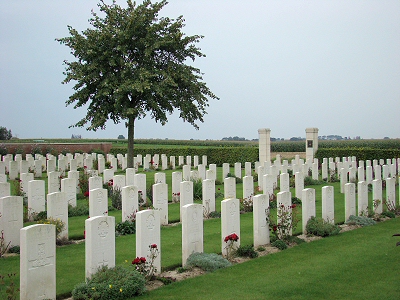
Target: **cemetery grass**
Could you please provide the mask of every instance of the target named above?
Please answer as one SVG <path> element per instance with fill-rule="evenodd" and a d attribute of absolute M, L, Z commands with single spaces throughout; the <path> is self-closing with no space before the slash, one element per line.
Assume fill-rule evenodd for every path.
<path fill-rule="evenodd" d="M 400 258 L 400 249 L 395 246 L 396 241 L 391 235 L 399 231 L 400 223 L 400 218 L 396 218 L 370 226 L 342 233 L 338 235 L 307 243 L 273 254 L 251 260 L 245 263 L 236 265 L 194 278 L 174 283 L 146 293 L 141 299 L 186 299 L 189 294 L 191 299 L 398 299 L 400 292 L 398 269 Z"/>
<path fill-rule="evenodd" d="M 84 272 L 85 258 L 84 243 L 57 247 L 57 294 L 59 297 L 69 295 L 76 284 L 84 281 Z M 161 260 L 163 271 L 177 268 L 182 265 L 181 256 L 181 225 L 176 223 L 179 221 L 179 203 L 169 205 L 169 219 L 170 225 L 161 227 Z M 222 249 L 221 234 L 221 226 L 220 219 L 212 219 L 204 221 L 204 251 L 208 253 L 221 253 Z M 135 257 L 135 235 L 121 236 L 116 238 L 116 264 L 131 267 L 131 262 Z M 338 183 L 320 185 L 311 187 L 316 189 L 316 200 L 317 216 L 321 216 L 321 188 L 325 185 L 333 185 L 335 189 L 335 223 L 344 223 L 344 196 L 340 192 L 340 187 Z M 247 245 L 252 244 L 253 234 L 253 218 L 252 213 L 241 214 L 241 236 L 240 234 L 241 245 Z M 87 216 L 69 217 L 69 235 L 71 239 L 79 240 L 84 238 L 84 224 Z M 19 282 L 19 257 L 15 256 L 0 260 L 0 274 L 16 273 L 15 282 Z M 109 212 L 109 215 L 116 217 L 116 222 L 121 221 L 121 211 L 114 210 Z M 151 186 L 154 181 L 154 172 L 147 172 L 147 186 Z M 243 189 L 242 184 L 237 184 L 237 198 L 242 197 Z M 216 200 L 216 210 L 220 212 L 220 204 L 223 199 L 220 195 Z M 0 284 L 0 298 L 4 298 L 5 294 L 5 286 Z M 170 185 L 171 181 L 171 170 L 166 170 L 167 183 Z M 300 213 L 300 221 L 295 234 L 300 234 L 301 230 L 301 211 Z M 222 178 L 222 173 L 221 168 L 218 168 L 217 178 Z M 223 185 L 219 185 L 215 188 L 223 194 Z M 276 216 L 276 210 L 272 210 L 272 214 Z M 84 198 L 77 201 L 87 201 Z M 24 226 L 30 225 L 32 223 L 26 223 Z M 370 199 L 370 206 L 372 203 L 372 199 Z M 294 189 L 292 193 L 294 196 Z"/>

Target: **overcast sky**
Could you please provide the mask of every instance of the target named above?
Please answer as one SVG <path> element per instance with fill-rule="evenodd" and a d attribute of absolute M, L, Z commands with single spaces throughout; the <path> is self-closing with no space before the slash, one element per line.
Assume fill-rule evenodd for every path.
<path fill-rule="evenodd" d="M 249 139 L 258 138 L 258 128 L 271 128 L 271 137 L 305 137 L 305 127 L 318 127 L 320 135 L 338 134 L 344 136 L 368 138 L 400 138 L 400 0 L 354 1 L 334 1 L 204 0 L 171 0 L 160 14 L 173 18 L 183 15 L 186 21 L 185 32 L 190 35 L 197 34 L 205 36 L 198 45 L 207 56 L 194 62 L 204 74 L 204 81 L 221 100 L 210 100 L 204 123 L 200 123 L 200 130 L 195 130 L 190 124 L 182 122 L 175 113 L 171 116 L 165 127 L 148 117 L 136 123 L 135 138 L 204 139 L 220 139 L 224 137 L 237 136 Z M 94 132 L 79 128 L 67 128 L 83 117 L 87 111 L 64 105 L 71 93 L 73 84 L 62 85 L 64 67 L 63 60 L 72 60 L 69 48 L 56 42 L 55 38 L 68 37 L 67 24 L 80 31 L 89 27 L 90 11 L 97 8 L 97 0 L 0 0 L 0 125 L 9 129 L 20 138 L 70 138 L 72 134 L 80 134 L 84 138 L 116 138 L 121 134 L 127 137 L 127 130 L 123 124 L 108 123 L 107 129 Z M 125 5 L 126 1 L 117 0 L 118 4 Z"/>

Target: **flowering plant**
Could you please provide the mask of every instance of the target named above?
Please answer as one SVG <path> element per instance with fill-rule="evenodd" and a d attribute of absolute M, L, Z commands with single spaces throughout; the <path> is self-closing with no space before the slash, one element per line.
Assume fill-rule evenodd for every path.
<path fill-rule="evenodd" d="M 292 231 L 296 228 L 299 221 L 297 210 L 297 205 L 295 204 L 290 205 L 286 206 L 282 204 L 277 207 L 277 215 L 276 222 L 272 217 L 271 218 L 269 208 L 266 212 L 267 216 L 267 221 L 269 224 L 270 229 L 277 239 L 282 240 L 286 240 L 292 235 Z"/>
<path fill-rule="evenodd" d="M 144 257 L 137 257 L 132 261 L 132 265 L 134 265 L 137 271 L 141 273 L 147 280 L 151 280 L 157 271 L 156 267 L 154 265 L 155 260 L 158 256 L 159 252 L 157 245 L 158 244 L 150 244 L 149 247 L 150 254 L 148 258 L 148 260 Z"/>
<path fill-rule="evenodd" d="M 239 239 L 239 237 L 236 233 L 232 233 L 224 238 L 224 242 L 228 244 L 225 246 L 226 252 L 226 257 L 229 261 L 230 260 L 234 257 L 233 256 L 236 249 L 235 241 L 236 243 Z"/>

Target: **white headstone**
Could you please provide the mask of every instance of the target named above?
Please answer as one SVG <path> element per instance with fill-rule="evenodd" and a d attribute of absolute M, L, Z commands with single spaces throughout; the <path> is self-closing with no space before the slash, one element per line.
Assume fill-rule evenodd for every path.
<path fill-rule="evenodd" d="M 23 228 L 23 198 L 20 196 L 5 196 L 0 198 L 0 235 L 3 234 L 4 241 L 4 246 L 10 245 L 10 247 L 20 245 L 20 229 Z"/>
<path fill-rule="evenodd" d="M 139 212 L 138 197 L 138 190 L 136 186 L 130 185 L 131 186 L 126 186 L 122 188 L 121 192 L 122 202 L 122 222 L 129 221 L 133 221 L 137 212 L 138 210 Z"/>
<path fill-rule="evenodd" d="M 153 196 L 153 207 L 159 211 L 161 225 L 168 225 L 168 185 L 165 183 L 155 183 L 157 184 L 153 184 L 152 188 Z"/>
<path fill-rule="evenodd" d="M 199 253 L 203 253 L 203 206 L 199 204 L 187 204 L 182 207 L 182 266 L 185 267 L 187 259 L 191 254 L 196 252 Z"/>
<path fill-rule="evenodd" d="M 125 171 L 126 180 L 126 184 L 127 186 L 132 185 L 134 185 L 134 176 L 136 172 L 135 173 L 135 168 L 127 168 Z"/>
<path fill-rule="evenodd" d="M 10 187 L 10 183 L 6 182 L 0 182 L 0 198 L 3 197 L 9 196 L 11 195 L 10 190 L 11 192 Z"/>
<path fill-rule="evenodd" d="M 325 186 L 323 187 L 322 188 L 322 218 L 327 222 L 334 224 L 334 187 L 332 186 Z"/>
<path fill-rule="evenodd" d="M 372 181 L 373 197 L 373 202 L 374 212 L 378 214 L 381 214 L 383 210 L 383 206 L 382 187 L 382 180 L 376 179 Z"/>
<path fill-rule="evenodd" d="M 61 176 L 60 172 L 48 172 L 48 193 L 59 192 L 60 190 L 60 176 Z"/>
<path fill-rule="evenodd" d="M 134 177 L 134 187 L 135 185 L 138 189 L 139 197 L 139 204 L 140 206 L 146 203 L 147 199 L 146 193 L 147 189 L 146 184 L 146 174 L 141 173 L 139 174 L 135 174 Z"/>
<path fill-rule="evenodd" d="M 182 207 L 187 204 L 192 204 L 193 202 L 193 182 L 191 181 L 184 181 L 180 183 L 180 221 L 182 218 Z"/>
<path fill-rule="evenodd" d="M 226 177 L 224 180 L 224 199 L 235 198 L 236 198 L 236 178 L 232 177 Z"/>
<path fill-rule="evenodd" d="M 368 186 L 366 182 L 367 181 L 359 181 L 358 184 L 358 193 L 357 191 L 358 197 L 358 215 L 360 216 L 365 215 L 363 216 L 368 216 Z"/>
<path fill-rule="evenodd" d="M 101 267 L 106 266 L 112 269 L 115 265 L 115 217 L 109 216 L 96 216 L 85 220 L 85 278 L 91 278 Z"/>
<path fill-rule="evenodd" d="M 211 179 L 207 179 L 202 181 L 202 203 L 204 212 L 208 215 L 210 213 L 214 211 L 215 211 L 215 181 Z"/>
<path fill-rule="evenodd" d="M 28 182 L 28 216 L 31 217 L 33 213 L 38 213 L 42 211 L 45 211 L 45 181 L 43 180 L 33 180 Z"/>
<path fill-rule="evenodd" d="M 345 193 L 345 219 L 346 221 L 349 219 L 350 215 L 356 215 L 356 207 L 355 188 L 355 184 L 353 183 L 347 183 L 346 182 L 344 191 Z"/>
<path fill-rule="evenodd" d="M 280 174 L 280 191 L 283 192 L 290 192 L 289 179 L 289 174 L 287 173 L 282 173 L 284 174 Z"/>
<path fill-rule="evenodd" d="M 108 190 L 106 189 L 100 188 L 102 189 L 94 189 L 89 191 L 89 215 L 90 217 L 101 216 L 108 216 Z"/>
<path fill-rule="evenodd" d="M 309 188 L 307 188 L 302 190 L 302 229 L 304 234 L 306 234 L 306 226 L 309 219 L 316 216 L 315 195 L 315 189 Z"/>
<path fill-rule="evenodd" d="M 65 178 L 61 180 L 61 192 L 64 192 L 65 194 L 65 198 L 67 202 L 67 204 L 71 205 L 72 207 L 76 207 L 77 203 L 76 190 L 76 180 L 72 178 Z"/>
<path fill-rule="evenodd" d="M 172 202 L 179 202 L 180 200 L 180 182 L 182 182 L 182 173 L 180 172 L 172 172 L 172 191 L 171 189 L 172 195 Z"/>
<path fill-rule="evenodd" d="M 269 225 L 266 218 L 269 207 L 269 200 L 266 194 L 260 194 L 253 197 L 253 229 L 254 249 L 262 245 L 270 244 Z"/>
<path fill-rule="evenodd" d="M 56 234 L 55 225 L 45 224 L 37 224 L 22 228 L 20 231 L 20 300 L 35 299 L 56 299 Z"/>
<path fill-rule="evenodd" d="M 238 199 L 227 199 L 222 201 L 221 202 L 221 225 L 222 251 L 222 255 L 226 257 L 228 254 L 227 247 L 227 243 L 223 241 L 227 236 L 234 233 L 239 236 L 239 240 L 234 243 L 234 247 L 240 247 L 240 205 Z"/>
<path fill-rule="evenodd" d="M 151 250 L 151 245 L 156 245 L 158 250 L 158 254 L 154 261 L 154 265 L 156 269 L 156 274 L 161 272 L 161 249 L 160 226 L 160 218 L 158 210 L 143 210 L 137 213 L 136 226 L 136 257 L 145 257 L 148 262 L 150 260 Z"/>
<path fill-rule="evenodd" d="M 63 192 L 54 192 L 56 193 L 51 193 L 47 195 L 47 218 L 60 219 L 64 224 L 65 225 L 63 230 L 59 235 L 60 238 L 68 238 L 68 201 L 66 200 L 65 193 Z"/>

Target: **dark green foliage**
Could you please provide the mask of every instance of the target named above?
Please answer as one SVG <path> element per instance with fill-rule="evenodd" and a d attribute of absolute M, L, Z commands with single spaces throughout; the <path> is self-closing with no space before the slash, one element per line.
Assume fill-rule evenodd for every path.
<path fill-rule="evenodd" d="M 374 220 L 365 216 L 357 216 L 351 215 L 347 221 L 345 223 L 349 225 L 354 225 L 367 226 L 374 225 L 377 223 Z"/>
<path fill-rule="evenodd" d="M 306 242 L 302 239 L 296 236 L 287 236 L 285 239 L 285 240 L 287 243 L 296 244 L 298 245 L 304 243 Z"/>
<path fill-rule="evenodd" d="M 288 245 L 283 241 L 281 240 L 277 240 L 272 243 L 271 244 L 272 246 L 277 248 L 281 250 L 283 250 L 287 249 Z"/>
<path fill-rule="evenodd" d="M 202 180 L 200 179 L 191 179 L 191 180 L 193 183 L 193 200 L 202 200 Z"/>
<path fill-rule="evenodd" d="M 390 211 L 385 211 L 383 212 L 382 212 L 381 216 L 392 218 L 395 218 L 396 216 L 396 214 L 394 212 Z"/>
<path fill-rule="evenodd" d="M 39 221 L 47 219 L 47 211 L 42 211 L 38 213 L 33 215 L 33 220 L 35 221 Z"/>
<path fill-rule="evenodd" d="M 88 217 L 89 213 L 89 208 L 87 203 L 80 203 L 78 202 L 76 207 L 74 207 L 70 205 L 68 205 L 68 216 L 70 217 L 87 215 Z"/>
<path fill-rule="evenodd" d="M 212 211 L 214 212 L 210 212 L 209 217 L 210 218 L 221 218 L 221 213 L 217 211 Z"/>
<path fill-rule="evenodd" d="M 177 280 L 170 277 L 156 277 L 157 280 L 161 281 L 164 285 L 168 285 L 176 281 Z"/>
<path fill-rule="evenodd" d="M 358 160 L 365 160 L 384 159 L 392 158 L 396 157 L 400 157 L 400 149 L 397 143 L 397 148 L 384 148 L 392 144 L 387 144 L 383 143 L 383 144 L 376 148 L 366 147 L 355 148 L 351 148 L 344 146 L 347 148 L 338 148 L 338 145 L 335 145 L 336 148 L 322 149 L 319 145 L 319 148 L 315 155 L 315 157 L 321 160 L 327 157 L 339 157 L 356 156 Z M 346 145 L 345 143 L 342 145 Z"/>
<path fill-rule="evenodd" d="M 325 183 L 323 181 L 315 180 L 310 176 L 306 176 L 304 179 L 304 186 L 317 185 Z"/>
<path fill-rule="evenodd" d="M 122 235 L 135 234 L 136 230 L 136 223 L 127 220 L 127 221 L 117 223 L 115 229 L 117 234 Z"/>
<path fill-rule="evenodd" d="M 134 268 L 128 269 L 118 266 L 110 269 L 103 267 L 85 283 L 78 284 L 72 291 L 72 296 L 74 300 L 85 300 L 94 299 L 103 300 L 109 299 L 122 300 L 143 294 L 145 290 L 145 278 L 138 272 Z"/>
<path fill-rule="evenodd" d="M 189 257 L 188 256 L 186 268 L 194 267 L 198 267 L 205 271 L 211 272 L 221 268 L 223 268 L 231 266 L 231 263 L 226 259 L 219 255 L 215 253 L 193 253 Z"/>
<path fill-rule="evenodd" d="M 111 202 L 113 207 L 118 210 L 121 210 L 122 208 L 122 196 L 121 189 L 119 188 L 111 188 L 110 190 L 109 197 L 111 198 Z"/>
<path fill-rule="evenodd" d="M 9 140 L 13 137 L 12 136 L 11 130 L 7 130 L 7 128 L 5 127 L 0 126 L 0 140 Z"/>
<path fill-rule="evenodd" d="M 301 199 L 300 199 L 297 197 L 292 197 L 291 200 L 292 200 L 292 204 L 301 205 L 302 203 Z"/>
<path fill-rule="evenodd" d="M 15 253 L 19 254 L 20 252 L 20 246 L 16 245 L 18 246 L 13 246 L 8 249 L 8 253 Z"/>
<path fill-rule="evenodd" d="M 241 245 L 236 249 L 235 254 L 236 256 L 245 257 L 254 258 L 258 257 L 258 254 L 254 249 L 253 245 L 245 245 L 243 246 Z"/>
<path fill-rule="evenodd" d="M 306 227 L 307 234 L 312 235 L 324 237 L 338 234 L 341 230 L 339 226 L 325 221 L 323 218 L 312 216 L 308 221 Z"/>

